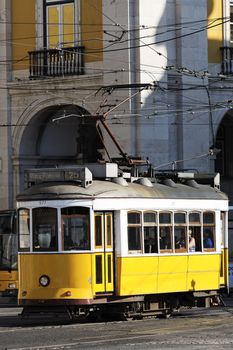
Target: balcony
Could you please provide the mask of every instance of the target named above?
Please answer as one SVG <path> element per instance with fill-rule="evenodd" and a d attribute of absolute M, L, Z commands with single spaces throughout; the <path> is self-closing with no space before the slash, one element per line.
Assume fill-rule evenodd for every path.
<path fill-rule="evenodd" d="M 56 77 L 76 75 L 84 75 L 84 47 L 80 46 L 81 47 L 74 47 L 59 49 L 47 49 L 36 51 L 29 51 L 29 73 L 30 71 L 29 79 L 40 79 L 48 77 Z"/>
<path fill-rule="evenodd" d="M 226 75 L 230 75 L 233 74 L 233 47 L 221 47 L 222 59 L 222 74 Z"/>

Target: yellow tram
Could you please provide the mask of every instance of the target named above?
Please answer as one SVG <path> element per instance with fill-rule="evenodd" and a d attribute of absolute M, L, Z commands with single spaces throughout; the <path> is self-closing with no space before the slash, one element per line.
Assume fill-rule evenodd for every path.
<path fill-rule="evenodd" d="M 155 312 L 170 312 L 182 305 L 206 305 L 228 287 L 228 246 L 227 227 L 228 199 L 218 188 L 199 184 L 193 179 L 191 173 L 183 174 L 177 173 L 172 178 L 134 177 L 122 172 L 119 177 L 119 170 L 116 164 L 109 163 L 101 165 L 90 164 L 85 166 L 30 170 L 27 174 L 28 188 L 17 196 L 19 239 L 19 283 L 18 304 L 24 307 L 24 313 L 45 308 L 64 307 L 71 316 L 88 315 L 92 312 L 103 313 L 118 312 L 129 317 L 134 317 Z"/>
<path fill-rule="evenodd" d="M 0 302 L 6 303 L 17 300 L 18 279 L 17 260 L 17 242 L 16 219 L 16 210 L 2 210 L 0 213 Z"/>

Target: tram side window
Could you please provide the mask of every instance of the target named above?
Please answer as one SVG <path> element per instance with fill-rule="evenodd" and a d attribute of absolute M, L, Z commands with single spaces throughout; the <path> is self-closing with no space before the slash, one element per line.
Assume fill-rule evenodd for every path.
<path fill-rule="evenodd" d="M 215 213 L 213 212 L 204 212 L 203 215 L 203 246 L 204 250 L 214 250 L 215 248 Z"/>
<path fill-rule="evenodd" d="M 141 213 L 137 212 L 128 212 L 128 248 L 129 252 L 133 252 L 140 253 L 142 252 L 141 235 Z"/>
<path fill-rule="evenodd" d="M 174 229 L 175 247 L 175 251 L 178 252 L 183 252 L 187 251 L 187 237 L 186 214 L 184 213 L 174 213 Z"/>
<path fill-rule="evenodd" d="M 158 249 L 157 232 L 157 224 L 156 215 L 158 213 L 152 212 L 144 212 L 143 215 L 143 221 L 144 241 L 144 253 L 158 253 Z"/>
<path fill-rule="evenodd" d="M 171 252 L 172 250 L 172 230 L 171 213 L 167 212 L 160 212 L 159 215 L 159 233 L 160 251 L 161 253 L 168 252 L 168 251 Z"/>
<path fill-rule="evenodd" d="M 3 211 L 1 212 L 0 213 L 0 269 L 7 270 L 9 271 L 17 268 L 17 236 L 15 231 L 14 222 L 15 216 L 14 212 L 8 213 L 4 211 Z"/>
<path fill-rule="evenodd" d="M 190 212 L 189 215 L 189 226 L 188 231 L 189 235 L 188 240 L 189 238 L 189 245 L 188 243 L 189 248 L 189 252 L 202 251 L 201 229 L 201 216 L 199 212 Z"/>
<path fill-rule="evenodd" d="M 57 209 L 48 207 L 40 207 L 32 209 L 33 243 L 33 251 L 53 251 L 58 250 L 58 246 L 57 223 Z"/>
<path fill-rule="evenodd" d="M 81 207 L 67 207 L 61 209 L 62 234 L 62 242 L 64 251 L 73 250 L 90 250 L 90 227 L 89 220 L 90 222 L 89 208 Z"/>
<path fill-rule="evenodd" d="M 28 251 L 30 248 L 30 213 L 28 209 L 19 209 L 18 214 L 18 222 L 19 242 L 19 250 L 24 250 Z"/>

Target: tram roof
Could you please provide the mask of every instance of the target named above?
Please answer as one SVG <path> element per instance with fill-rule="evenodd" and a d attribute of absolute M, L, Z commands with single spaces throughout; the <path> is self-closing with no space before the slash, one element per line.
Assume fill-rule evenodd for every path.
<path fill-rule="evenodd" d="M 194 199 L 217 200 L 227 200 L 228 198 L 226 194 L 208 185 L 204 185 L 198 184 L 194 187 L 179 183 L 176 183 L 172 186 L 159 183 L 153 183 L 150 187 L 146 185 L 138 183 L 128 183 L 124 185 L 120 183 L 116 183 L 109 181 L 94 180 L 89 186 L 85 188 L 81 186 L 76 182 L 52 182 L 40 183 L 25 190 L 16 197 L 18 201 L 50 200 L 67 199 L 81 199 L 85 198 L 89 199 L 102 198 L 145 198 L 168 199 Z"/>

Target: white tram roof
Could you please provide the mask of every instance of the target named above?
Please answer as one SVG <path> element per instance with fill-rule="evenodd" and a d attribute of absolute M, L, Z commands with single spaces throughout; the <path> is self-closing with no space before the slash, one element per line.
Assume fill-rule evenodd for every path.
<path fill-rule="evenodd" d="M 77 182 L 60 181 L 39 183 L 25 190 L 17 196 L 17 201 L 51 200 L 66 199 L 83 199 L 112 198 L 144 198 L 167 199 L 194 199 L 217 200 L 227 200 L 228 198 L 226 194 L 208 185 L 195 184 L 195 186 L 178 183 L 173 183 L 165 182 L 164 184 L 158 183 L 151 183 L 150 180 L 146 181 L 137 180 L 137 182 L 127 182 L 122 177 L 110 180 L 95 180 L 87 187 L 83 187 Z"/>

